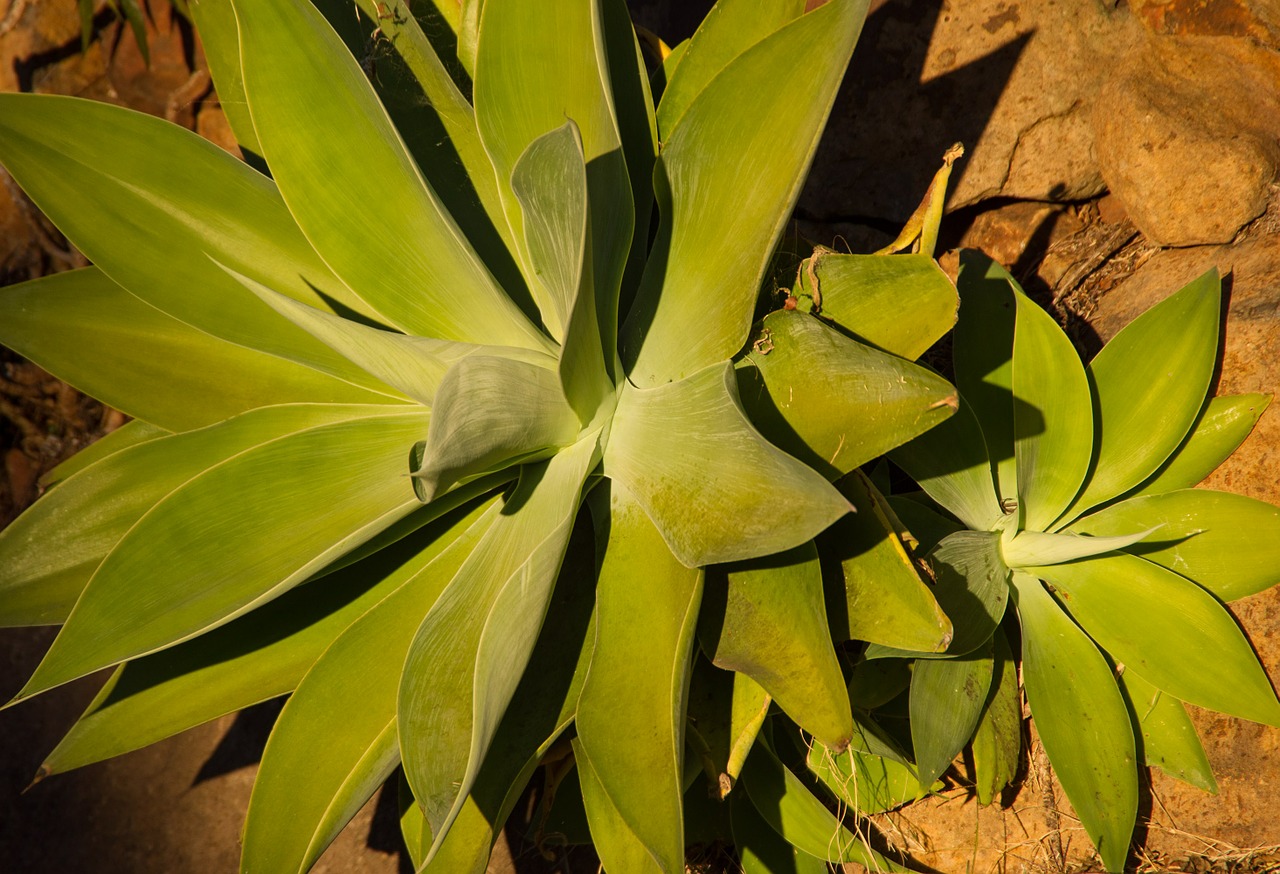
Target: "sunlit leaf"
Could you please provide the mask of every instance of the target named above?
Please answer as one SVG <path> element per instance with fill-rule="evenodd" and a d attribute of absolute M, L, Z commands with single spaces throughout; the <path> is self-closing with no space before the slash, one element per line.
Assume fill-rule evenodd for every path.
<path fill-rule="evenodd" d="M 1064 606 L 1107 652 L 1155 686 L 1189 703 L 1272 725 L 1280 724 L 1280 704 L 1261 665 L 1233 617 L 1205 590 L 1181 576 L 1135 556 L 1117 554 L 1029 571 L 1056 585 Z"/>
<path fill-rule="evenodd" d="M 38 482 L 42 488 L 49 489 L 84 469 L 110 456 L 136 445 L 167 436 L 172 432 L 144 421 L 135 419 L 100 437 L 86 447 L 42 475 Z"/>
<path fill-rule="evenodd" d="M 748 422 L 738 402 L 733 367 L 728 361 L 708 367 L 684 381 L 646 390 L 626 384 L 621 395 L 605 455 L 605 472 L 633 493 L 678 559 L 688 567 L 745 559 L 777 552 L 803 544 L 849 510 L 848 502 L 819 474 L 765 441 Z M 775 519 L 778 507 L 786 507 L 785 525 Z"/>
<path fill-rule="evenodd" d="M 1142 755 L 1146 764 L 1160 769 L 1170 776 L 1214 794 L 1218 791 L 1216 780 L 1195 729 L 1181 701 L 1161 691 L 1130 671 L 1122 671 L 1118 677 L 1121 690 L 1129 706 L 1136 726 L 1140 727 Z"/>
<path fill-rule="evenodd" d="M 1244 394 L 1212 398 L 1201 412 L 1185 441 L 1157 471 L 1154 475 L 1135 490 L 1132 495 L 1154 494 L 1194 486 L 1207 477 L 1243 443 L 1271 401 L 1270 396 L 1261 394 Z"/>
<path fill-rule="evenodd" d="M 605 545 L 597 590 L 596 648 L 577 709 L 579 764 L 583 774 L 583 792 L 593 837 L 604 864 L 612 870 L 680 870 L 684 857 L 681 778 L 684 762 L 684 703 L 689 681 L 692 648 L 703 587 L 702 571 L 688 569 L 675 559 L 637 500 L 616 480 L 593 494 L 593 514 L 598 526 L 609 526 L 598 534 Z M 627 867 L 643 851 L 644 869 Z"/>
<path fill-rule="evenodd" d="M 744 874 L 825 874 L 830 869 L 825 861 L 802 851 L 793 846 L 766 822 L 749 799 L 742 793 L 735 793 L 730 802 L 731 825 L 734 844 Z"/>

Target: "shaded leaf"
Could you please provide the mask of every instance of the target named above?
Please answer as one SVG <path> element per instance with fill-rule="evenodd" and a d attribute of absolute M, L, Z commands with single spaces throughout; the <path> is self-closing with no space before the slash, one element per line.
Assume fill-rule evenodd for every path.
<path fill-rule="evenodd" d="M 910 721 L 912 741 L 921 784 L 931 784 L 945 771 L 974 734 L 986 703 L 993 676 L 993 645 L 989 639 L 985 644 L 961 657 L 949 659 L 924 659 L 916 661 L 912 675 L 910 697 Z"/>
<path fill-rule="evenodd" d="M 730 812 L 733 841 L 744 874 L 825 874 L 829 869 L 825 861 L 802 851 L 793 846 L 770 826 L 743 793 L 736 793 L 730 803 Z"/>
<path fill-rule="evenodd" d="M 927 496 L 917 492 L 912 495 L 888 495 L 886 499 L 896 516 L 903 522 L 910 533 L 918 542 L 918 550 L 926 553 L 934 548 L 945 537 L 965 528 L 962 524 L 953 518 L 942 514 Z"/>
<path fill-rule="evenodd" d="M 985 706 L 972 739 L 975 787 L 979 802 L 984 805 L 991 804 L 998 793 L 1015 779 L 1021 759 L 1022 723 L 1022 701 L 1018 677 L 1018 666 L 1003 628 L 997 628 L 994 638 L 994 659 L 993 678 Z"/>
<path fill-rule="evenodd" d="M 925 792 L 914 770 L 903 763 L 874 754 L 863 730 L 859 726 L 849 749 L 837 755 L 819 743 L 813 743 L 807 751 L 806 763 L 810 771 L 830 791 L 840 804 L 859 814 L 870 815 L 890 810 L 919 799 Z M 943 784 L 937 783 L 933 788 L 940 789 Z"/>
<path fill-rule="evenodd" d="M 820 474 L 768 443 L 748 422 L 738 401 L 732 365 L 728 361 L 708 367 L 686 380 L 650 389 L 623 386 L 605 455 L 605 473 L 625 485 L 652 520 L 677 558 L 688 567 L 745 559 L 782 551 L 803 544 L 849 510 L 849 505 Z M 775 519 L 777 508 L 786 508 L 785 525 Z"/>
<path fill-rule="evenodd" d="M 764 688 L 744 673 L 717 669 L 707 658 L 695 658 L 687 704 L 688 721 L 686 739 L 690 750 L 699 755 L 711 795 L 718 801 L 728 796 L 736 782 L 746 758 L 768 714 L 772 700 Z M 686 792 L 686 824 L 688 819 L 688 796 Z M 696 842 L 686 835 L 686 844 Z"/>

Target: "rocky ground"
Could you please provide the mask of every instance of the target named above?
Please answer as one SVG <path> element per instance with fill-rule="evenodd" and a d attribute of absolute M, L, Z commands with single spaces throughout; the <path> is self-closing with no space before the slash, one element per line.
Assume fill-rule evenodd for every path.
<path fill-rule="evenodd" d="M 800 232 L 813 241 L 866 252 L 886 243 L 914 207 L 947 146 L 960 140 L 969 151 L 955 172 L 943 243 L 981 248 L 1010 267 L 1029 291 L 1056 314 L 1088 355 L 1130 319 L 1212 265 L 1227 275 L 1230 295 L 1218 392 L 1278 392 L 1280 376 L 1280 4 L 1268 0 L 873 0 L 870 17 L 797 215 Z M 259 748 L 274 712 L 268 707 L 221 720 L 129 756 L 36 785 L 20 796 L 39 762 L 91 696 L 95 682 L 87 680 L 0 714 L 0 871 L 218 872 L 235 870 L 239 829 Z M 74 0 L 0 0 L 0 89 L 80 94 L 165 116 L 234 149 L 194 37 L 160 0 L 151 2 L 150 67 L 108 9 L 98 12 L 94 41 L 82 52 Z M 1154 774 L 1133 865 L 1142 871 L 1280 872 L 1280 831 L 1271 808 L 1272 787 L 1280 781 L 1280 731 L 1198 711 L 1194 716 L 1221 788 L 1216 798 Z M 1088 843 L 1037 752 L 1015 793 L 983 810 L 963 787 L 963 765 L 953 790 L 880 819 L 889 841 L 941 872 L 1091 871 Z M 7 353 L 0 363 L 0 525 L 36 497 L 40 473 L 123 420 Z M 19 281 L 84 263 L 0 170 L 0 283 Z M 380 796 L 366 808 L 315 870 L 390 873 L 408 869 L 398 849 L 392 798 Z M 1280 504 L 1280 411 L 1273 405 L 1242 450 L 1207 483 Z M 1273 678 L 1280 675 L 1280 588 L 1231 605 Z M 47 629 L 0 632 L 0 698 L 20 686 L 52 635 Z M 634 0 L 637 19 L 673 41 L 692 29 L 706 3 Z M 495 857 L 494 872 L 549 868 L 516 838 Z M 596 869 L 589 856 L 557 859 L 564 874 Z"/>

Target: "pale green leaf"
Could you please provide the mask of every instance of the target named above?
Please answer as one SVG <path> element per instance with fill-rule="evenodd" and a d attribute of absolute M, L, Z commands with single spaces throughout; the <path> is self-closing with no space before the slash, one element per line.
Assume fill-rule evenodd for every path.
<path fill-rule="evenodd" d="M 425 413 L 388 414 L 385 407 L 353 407 L 344 421 L 318 425 L 302 422 L 295 428 L 228 457 L 173 490 L 130 527 L 97 569 L 44 660 L 18 696 L 22 698 L 104 667 L 175 644 L 226 622 L 274 598 L 410 511 L 417 504 L 404 474 L 406 450 L 427 425 Z"/>
<path fill-rule="evenodd" d="M 861 815 L 871 815 L 894 809 L 918 799 L 925 794 L 914 770 L 901 762 L 871 753 L 871 744 L 863 729 L 859 725 L 849 749 L 837 755 L 819 743 L 813 741 L 805 752 L 808 769 L 833 795 L 838 802 Z M 942 788 L 940 781 L 933 788 Z"/>
<path fill-rule="evenodd" d="M 579 767 L 583 769 L 583 790 L 594 841 L 609 870 L 679 871 L 685 858 L 682 811 L 685 711 L 695 630 L 703 591 L 703 573 L 678 563 L 635 497 L 616 479 L 593 493 L 593 516 L 605 545 L 597 590 L 596 647 L 579 702 L 577 716 Z M 628 868 L 633 857 L 646 860 L 642 868 Z"/>
<path fill-rule="evenodd" d="M 765 743 L 758 741 L 743 771 L 742 783 L 754 808 L 773 830 L 799 851 L 832 862 L 856 862 L 878 872 L 903 872 L 907 870 L 878 854 L 862 836 L 853 833 L 840 822 L 778 758 Z"/>
<path fill-rule="evenodd" d="M 1107 653 L 1161 689 L 1189 703 L 1270 725 L 1280 725 L 1280 706 L 1266 674 L 1234 618 L 1210 593 L 1179 575 L 1132 555 L 1116 554 L 1072 563 L 1030 570 L 1055 586 L 1065 607 Z"/>
<path fill-rule="evenodd" d="M 419 628 L 405 662 L 398 704 L 402 760 L 414 795 L 423 803 L 433 834 L 433 854 L 437 852 L 476 781 L 482 763 L 533 650 L 576 515 L 582 485 L 598 457 L 593 434 L 541 464 L 525 466 L 520 481 L 492 527 L 448 585 Z"/>
<path fill-rule="evenodd" d="M 409 561 L 402 584 L 341 633 L 307 672 L 281 712 L 265 748 L 248 809 L 242 843 L 241 871 L 307 871 L 398 763 L 396 704 L 403 660 L 422 617 L 498 516 L 497 497 L 474 509 L 456 526 L 444 550 L 430 550 Z"/>
<path fill-rule="evenodd" d="M 768 0 L 764 3 L 747 0 L 720 0 L 710 10 L 685 48 L 679 74 L 672 76 L 663 92 L 657 115 L 658 126 L 664 141 L 669 139 L 678 122 L 693 101 L 724 68 L 746 50 L 801 15 L 805 10 L 805 0 Z"/>
<path fill-rule="evenodd" d="M 980 804 L 987 805 L 992 803 L 998 793 L 1016 778 L 1021 759 L 1022 725 L 1022 700 L 1018 678 L 1018 667 L 1003 628 L 998 628 L 994 636 L 994 663 L 992 683 L 983 712 L 973 735 L 972 744 L 975 789 Z"/>
<path fill-rule="evenodd" d="M 240 147 L 257 156 L 261 156 L 261 148 L 257 141 L 244 92 L 240 63 L 239 35 L 236 16 L 230 0 L 191 0 L 189 7 L 221 107 Z"/>
<path fill-rule="evenodd" d="M 426 855 L 430 848 L 431 840 L 430 828 L 422 808 L 413 796 L 402 770 L 398 780 L 399 824 L 402 838 L 414 871 L 420 870 L 426 861 Z"/>
<path fill-rule="evenodd" d="M 1021 572 L 1014 572 L 1013 583 L 1022 633 L 1022 677 L 1035 725 L 1059 781 L 1109 872 L 1122 872 L 1137 815 L 1138 783 L 1134 730 L 1110 665 L 1089 639 L 1059 607 L 1037 579 Z"/>
<path fill-rule="evenodd" d="M 1183 703 L 1173 696 L 1163 692 L 1130 671 L 1122 671 L 1118 677 L 1121 690 L 1130 708 L 1131 714 L 1141 733 L 1140 751 L 1146 764 L 1160 769 L 1170 776 L 1213 794 L 1217 794 L 1218 787 L 1206 755 Z"/>
<path fill-rule="evenodd" d="M 927 494 L 965 523 L 968 528 L 980 531 L 994 529 L 1003 515 L 993 478 L 993 470 L 983 438 L 983 431 L 965 397 L 961 395 L 959 409 L 956 414 L 904 445 L 890 452 L 890 459 L 908 473 Z"/>
<path fill-rule="evenodd" d="M 1036 531 L 1020 531 L 1002 543 L 1001 550 L 1004 563 L 1011 568 L 1055 564 L 1086 558 L 1130 547 L 1149 538 L 1158 530 L 1164 530 L 1158 525 L 1133 533 L 1117 534 L 1113 536 L 1096 536 L 1071 533 L 1048 533 Z"/>
<path fill-rule="evenodd" d="M 676 557 L 688 567 L 759 557 L 803 544 L 849 510 L 849 503 L 818 473 L 765 441 L 747 420 L 738 401 L 733 367 L 728 361 L 708 367 L 685 380 L 651 389 L 637 389 L 629 383 L 623 387 L 605 454 L 605 473 L 626 485 L 655 524 Z M 780 510 L 786 514 L 784 525 L 776 518 Z"/>
<path fill-rule="evenodd" d="M 1088 366 L 1088 373 L 1096 398 L 1096 428 L 1100 436 L 1093 465 L 1083 491 L 1071 509 L 1073 516 L 1116 497 L 1147 479 L 1182 444 L 1203 406 L 1217 358 L 1221 296 L 1218 273 L 1214 268 L 1135 319 L 1108 342 Z"/>
<path fill-rule="evenodd" d="M 699 627 L 700 643 L 717 667 L 742 673 L 756 681 L 799 726 L 835 750 L 845 749 L 854 727 L 845 683 L 829 632 L 824 601 L 822 574 L 816 546 L 808 543 L 783 553 L 708 571 Z"/>
<path fill-rule="evenodd" d="M 548 457 L 558 448 L 571 444 L 579 433 L 579 421 L 565 399 L 557 373 L 535 364 L 489 355 L 476 355 L 459 359 L 441 381 L 434 403 L 420 466 L 412 471 L 420 499 L 426 503 L 458 481 L 522 461 Z"/>
<path fill-rule="evenodd" d="M 837 585 L 827 585 L 827 616 L 834 640 L 861 640 L 914 651 L 944 651 L 952 638 L 952 623 L 938 604 L 929 586 L 924 582 L 886 510 L 882 497 L 860 471 L 855 471 L 837 484 L 857 512 L 844 516 L 818 537 L 819 551 L 830 566 L 839 561 L 838 573 L 832 565 L 828 572 Z"/>
<path fill-rule="evenodd" d="M 194 482 L 209 470 L 242 454 L 303 429 L 339 422 L 354 415 L 371 414 L 379 408 L 316 406 L 275 407 L 251 412 L 219 425 L 185 434 L 171 435 L 128 447 L 74 474 L 38 501 L 0 533 L 0 625 L 55 624 L 63 622 L 100 564 L 147 514 L 175 491 Z"/>
<path fill-rule="evenodd" d="M 1010 274 L 990 258 L 975 250 L 962 250 L 957 282 L 960 298 L 959 314 L 953 341 L 953 358 L 957 384 L 965 404 L 969 406 L 980 426 L 995 475 L 999 500 L 1017 500 L 1017 469 L 1014 450 L 1013 350 L 1015 321 L 1018 310 L 1014 296 L 1021 290 Z"/>
<path fill-rule="evenodd" d="M 374 315 L 326 266 L 299 231 L 272 181 L 197 135 L 161 119 L 98 102 L 50 95 L 0 94 L 0 161 L 56 226 L 108 277 L 155 307 L 181 321 L 222 339 L 307 364 L 361 384 L 379 385 L 327 347 L 287 323 L 215 265 L 213 259 L 295 299 L 326 309 L 345 308 L 366 317 Z"/>
<path fill-rule="evenodd" d="M 932 258 L 922 254 L 886 255 L 849 255 L 820 250 L 800 268 L 798 294 L 812 294 L 811 279 L 817 278 L 820 315 L 862 342 L 910 360 L 917 359 L 956 323 L 958 303 L 956 288 Z"/>
<path fill-rule="evenodd" d="M 1103 536 L 1138 526 L 1159 526 L 1157 532 L 1144 542 L 1130 546 L 1126 551 L 1189 578 L 1226 602 L 1265 590 L 1280 581 L 1280 509 L 1267 503 L 1232 493 L 1194 488 L 1130 498 L 1078 520 L 1070 530 Z"/>
<path fill-rule="evenodd" d="M 1089 468 L 1093 448 L 1094 428 L 1091 395 L 1085 372 L 1074 347 L 1052 317 L 1022 293 L 1014 291 L 1017 310 L 1013 349 L 1013 417 L 1020 528 L 1044 531 L 1069 507 L 1080 488 Z"/>
<path fill-rule="evenodd" d="M 571 120 L 533 141 L 513 169 L 512 189 L 523 211 L 525 244 L 534 274 L 531 283 L 547 324 L 562 345 L 559 371 L 565 395 L 584 426 L 591 423 L 604 399 L 613 395 L 613 386 L 607 375 L 606 360 L 611 366 L 616 350 L 603 348 L 590 262 L 591 240 L 589 236 L 587 176 L 580 135 L 575 124 Z"/>
<path fill-rule="evenodd" d="M 171 435 L 169 431 L 144 421 L 135 419 L 104 435 L 40 477 L 39 484 L 43 489 L 49 489 L 88 467 L 130 447 Z"/>
<path fill-rule="evenodd" d="M 1212 398 L 1200 413 L 1187 438 L 1154 475 L 1131 494 L 1136 495 L 1155 494 L 1194 486 L 1203 480 L 1221 464 L 1244 442 L 1271 401 L 1271 396 L 1257 393 Z"/>
<path fill-rule="evenodd" d="M 437 524 L 390 547 L 363 562 L 297 588 L 222 627 L 178 645 L 121 665 L 44 764 L 43 769 L 54 774 L 128 752 L 231 712 L 292 691 L 332 640 L 452 542 L 470 515 L 464 510 L 446 516 Z"/>
<path fill-rule="evenodd" d="M 763 688 L 746 674 L 718 669 L 708 659 L 695 657 L 688 696 L 686 738 L 689 750 L 698 754 L 711 796 L 719 802 L 729 795 L 770 708 L 771 698 Z M 688 821 L 688 793 L 686 793 L 686 828 Z M 686 844 L 694 840 L 686 834 Z"/>
<path fill-rule="evenodd" d="M 532 4 L 518 0 L 487 0 L 480 25 L 483 36 L 478 48 L 474 98 L 478 128 L 495 170 L 509 221 L 517 240 L 524 241 L 523 217 L 510 184 L 519 158 L 534 140 L 572 120 L 581 132 L 589 198 L 591 271 L 601 338 L 608 368 L 613 369 L 619 286 L 633 237 L 635 215 L 631 201 L 631 185 L 613 110 L 613 99 L 603 66 L 606 47 L 599 29 L 599 2 Z M 537 283 L 526 256 L 525 272 L 532 286 Z"/>
<path fill-rule="evenodd" d="M 953 387 L 937 375 L 902 358 L 883 353 L 854 341 L 808 314 L 784 310 L 768 314 L 737 369 L 739 392 L 749 417 L 773 443 L 833 479 L 909 440 L 954 414 L 958 401 Z"/>
<path fill-rule="evenodd" d="M 82 391 L 123 412 L 172 431 L 185 431 L 206 426 L 255 408 L 288 403 L 393 403 L 407 399 L 390 389 L 376 390 L 377 380 L 365 379 L 366 388 L 293 361 L 231 343 L 190 327 L 137 298 L 92 267 L 53 275 L 7 288 L 0 292 L 0 341 Z"/>
<path fill-rule="evenodd" d="M 497 284 L 417 168 L 360 67 L 319 12 L 310 5 L 280 0 L 239 1 L 234 3 L 240 24 L 244 81 L 254 125 L 270 168 L 302 231 L 337 274 L 390 325 L 422 336 L 547 350 L 548 342 Z"/>
<path fill-rule="evenodd" d="M 736 793 L 730 803 L 730 812 L 733 841 L 744 874 L 827 874 L 829 867 L 826 862 L 794 847 L 768 824 L 743 793 Z"/>
<path fill-rule="evenodd" d="M 568 747 L 559 737 L 574 716 L 581 687 L 590 659 L 594 636 L 593 618 L 595 567 L 590 526 L 578 525 L 574 530 L 544 625 L 548 632 L 540 636 L 469 795 L 426 871 L 432 874 L 484 874 L 492 848 L 541 759 L 551 760 Z M 420 858 L 431 848 L 429 826 Z"/>
<path fill-rule="evenodd" d="M 748 335 L 756 295 L 774 247 L 795 202 L 866 13 L 866 0 L 832 0 L 780 29 L 737 57 L 697 96 L 663 146 L 655 168 L 655 190 L 662 219 L 636 301 L 623 331 L 623 361 L 634 384 L 645 388 L 686 377 L 737 353 Z"/>
<path fill-rule="evenodd" d="M 549 369 L 555 366 L 555 359 L 544 353 L 517 347 L 488 346 L 426 337 L 413 336 L 373 327 L 317 309 L 279 294 L 247 277 L 225 268 L 238 281 L 284 317 L 342 355 L 357 366 L 422 404 L 430 407 L 448 369 L 462 358 L 478 354 L 504 357 Z"/>
<path fill-rule="evenodd" d="M 910 691 L 910 723 L 912 742 L 921 784 L 930 784 L 943 774 L 973 735 L 979 723 L 992 681 L 994 666 L 992 641 L 988 640 L 985 644 L 961 657 L 950 659 L 922 659 L 917 661 L 913 669 Z"/>
<path fill-rule="evenodd" d="M 1009 569 L 1001 559 L 998 533 L 966 531 L 948 535 L 926 557 L 936 581 L 933 593 L 939 605 L 952 622 L 954 634 L 945 650 L 938 652 L 907 652 L 876 644 L 868 646 L 867 658 L 900 657 L 912 656 L 922 659 L 956 657 L 973 651 L 988 641 L 1004 614 L 1008 597 Z"/>

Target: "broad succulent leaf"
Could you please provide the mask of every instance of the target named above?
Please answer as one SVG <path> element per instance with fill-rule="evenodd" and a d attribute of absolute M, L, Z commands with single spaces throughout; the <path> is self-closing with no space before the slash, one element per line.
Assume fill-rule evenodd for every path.
<path fill-rule="evenodd" d="M 1012 584 L 1022 629 L 1022 671 L 1026 694 L 1039 735 L 1067 795 L 1108 871 L 1122 872 L 1137 812 L 1138 795 L 1134 730 L 1110 665 L 1089 639 L 1058 606 L 1037 578 L 1015 571 Z"/>
<path fill-rule="evenodd" d="M 124 533 L 98 567 L 43 661 L 17 697 L 26 697 L 104 667 L 169 646 L 224 623 L 288 590 L 334 559 L 408 513 L 415 505 L 403 482 L 404 446 L 428 424 L 426 412 L 387 413 L 385 406 L 297 410 L 294 426 L 226 458 L 171 491 Z M 237 515 L 220 512 L 231 501 L 243 509 Z M 194 526 L 203 534 L 196 541 L 182 535 Z M 279 526 L 291 531 L 291 538 L 281 542 Z M 329 509 L 317 517 L 312 500 Z M 228 553 L 225 543 L 237 543 L 237 549 Z M 184 581 L 181 587 L 169 583 L 174 577 Z"/>
<path fill-rule="evenodd" d="M 1074 508 L 1077 513 L 1112 499 L 1144 481 L 1180 446 L 1198 416 L 1213 374 L 1219 338 L 1220 280 L 1214 269 L 1183 287 L 1163 303 L 1138 316 L 1105 345 L 1089 365 L 1087 373 L 1095 390 L 1098 440 L 1093 467 Z"/>
<path fill-rule="evenodd" d="M 1271 396 L 1255 393 L 1211 398 L 1199 415 L 1185 441 L 1174 451 L 1153 476 L 1132 492 L 1131 496 L 1155 494 L 1194 486 L 1206 478 L 1242 444 L 1270 404 Z"/>
<path fill-rule="evenodd" d="M 735 354 L 746 340 L 754 300 L 768 261 L 760 255 L 773 249 L 809 164 L 866 13 L 866 0 L 832 0 L 772 34 L 731 61 L 693 101 L 677 128 L 665 137 L 655 169 L 655 190 L 662 220 L 635 304 L 622 333 L 623 361 L 634 384 L 647 388 L 687 377 Z M 727 149 L 737 161 L 709 161 L 707 156 Z"/>
<path fill-rule="evenodd" d="M 916 662 L 912 675 L 910 691 L 910 721 L 912 741 L 921 784 L 931 784 L 945 771 L 973 735 L 979 723 L 992 682 L 994 668 L 993 643 L 991 639 L 966 655 L 948 659 L 922 659 Z"/>
<path fill-rule="evenodd" d="M 733 367 L 727 362 L 707 367 L 684 380 L 649 389 L 623 386 L 604 458 L 606 474 L 625 486 L 653 521 L 677 559 L 689 567 L 751 558 L 786 550 L 804 543 L 848 511 L 850 505 L 820 474 L 765 441 L 747 419 L 739 403 Z M 788 507 L 786 525 L 776 522 L 774 509 L 779 506 Z"/>
<path fill-rule="evenodd" d="M 696 658 L 692 674 L 687 709 L 687 737 L 689 750 L 699 753 L 712 797 L 721 802 L 730 794 L 741 772 L 742 767 L 769 713 L 772 700 L 764 688 L 746 674 L 718 669 L 706 658 Z"/>
<path fill-rule="evenodd" d="M 1073 524 L 1071 530 L 1101 536 L 1139 524 L 1159 526 L 1155 534 L 1125 550 L 1194 581 L 1223 601 L 1232 601 L 1264 590 L 1280 581 L 1280 510 L 1271 504 L 1231 493 L 1200 489 L 1181 489 L 1131 498 L 1084 517 Z"/>
<path fill-rule="evenodd" d="M 1140 726 L 1140 747 L 1146 765 L 1159 768 L 1168 775 L 1216 795 L 1218 788 L 1211 767 L 1183 703 L 1173 696 L 1163 692 L 1129 670 L 1118 674 L 1119 683 L 1136 725 Z"/>
<path fill-rule="evenodd" d="M 135 419 L 108 433 L 41 476 L 38 482 L 41 487 L 47 490 L 94 464 L 131 447 L 172 434 L 168 430 L 139 419 Z"/>
<path fill-rule="evenodd" d="M 810 543 L 772 557 L 731 565 L 708 572 L 699 635 L 704 650 L 717 667 L 744 674 L 759 684 L 780 707 L 805 730 L 838 752 L 847 746 L 854 727 L 846 687 L 830 635 L 824 603 L 822 572 L 816 547 Z"/>
<path fill-rule="evenodd" d="M 992 803 L 997 793 L 1014 780 L 1019 767 L 1022 741 L 1022 706 L 1018 675 L 1018 666 L 1003 628 L 998 628 L 994 636 L 994 666 L 991 687 L 971 745 L 973 755 L 975 787 L 979 802 L 984 805 Z"/>
<path fill-rule="evenodd" d="M 500 287 L 464 237 L 416 166 L 361 69 L 317 9 L 287 0 L 234 3 L 240 25 L 242 65 L 246 93 L 258 138 L 289 210 L 313 247 L 386 324 L 413 333 L 447 339 L 546 349 L 547 342 Z M 313 184 L 316 177 L 328 180 L 326 185 Z M 326 82 L 324 90 L 315 89 L 314 82 Z"/>
<path fill-rule="evenodd" d="M 742 868 L 743 874 L 824 874 L 830 869 L 825 860 L 798 849 L 769 825 L 743 793 L 737 793 L 731 798 L 730 811 L 732 835 Z"/>
<path fill-rule="evenodd" d="M 703 594 L 703 570 L 687 568 L 673 555 L 637 499 L 616 479 L 607 492 L 593 492 L 593 514 L 604 545 L 597 589 L 596 640 L 591 663 L 578 704 L 576 750 L 583 777 L 583 798 L 597 848 L 605 865 L 618 870 L 676 871 L 683 865 L 684 843 L 681 809 L 685 711 L 697 617 Z M 643 867 L 631 868 L 631 859 L 643 859 Z"/>
<path fill-rule="evenodd" d="M 807 314 L 783 310 L 767 315 L 737 370 L 740 396 L 752 421 L 777 445 L 833 480 L 940 423 L 954 413 L 958 402 L 953 386 L 933 373 L 910 362 L 863 345 Z"/>
<path fill-rule="evenodd" d="M 212 80 L 227 120 L 237 142 L 243 150 L 260 159 L 261 147 L 257 140 L 244 90 L 240 59 L 239 29 L 232 0 L 193 0 L 190 4 L 191 17 L 200 36 L 201 43 Z"/>
<path fill-rule="evenodd" d="M 806 764 L 809 770 L 832 794 L 838 802 L 863 815 L 872 815 L 897 808 L 920 798 L 924 793 L 914 768 L 896 760 L 878 755 L 871 751 L 872 744 L 860 726 L 849 748 L 837 755 L 820 743 L 813 742 L 807 751 Z M 938 783 L 932 788 L 939 789 L 944 784 Z"/>

